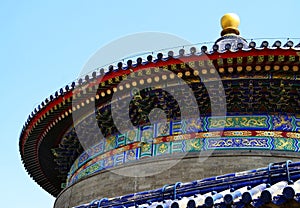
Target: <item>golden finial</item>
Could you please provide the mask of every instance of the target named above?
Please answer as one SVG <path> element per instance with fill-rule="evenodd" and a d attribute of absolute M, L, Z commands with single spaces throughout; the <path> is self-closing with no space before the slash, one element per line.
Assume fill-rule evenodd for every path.
<path fill-rule="evenodd" d="M 238 29 L 239 23 L 240 25 L 240 20 L 238 15 L 233 13 L 226 13 L 221 19 L 221 25 L 223 29 L 221 33 L 221 36 L 228 35 L 232 34 L 239 35 L 240 33 Z"/>

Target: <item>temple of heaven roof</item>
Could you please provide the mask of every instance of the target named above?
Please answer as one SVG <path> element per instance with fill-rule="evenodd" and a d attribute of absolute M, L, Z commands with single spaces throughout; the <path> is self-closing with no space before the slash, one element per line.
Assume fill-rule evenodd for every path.
<path fill-rule="evenodd" d="M 298 161 L 300 157 L 300 76 L 299 72 L 300 60 L 300 44 L 294 45 L 293 41 L 288 39 L 284 44 L 278 39 L 271 45 L 265 40 L 259 44 L 252 40 L 248 41 L 241 36 L 238 28 L 240 21 L 237 15 L 230 13 L 223 16 L 221 20 L 222 31 L 221 36 L 210 48 L 204 45 L 190 47 L 187 53 L 185 47 L 176 52 L 149 54 L 146 59 L 139 58 L 135 61 L 120 62 L 105 69 L 98 69 L 66 86 L 47 98 L 30 114 L 21 132 L 19 146 L 21 157 L 28 174 L 46 191 L 56 197 L 54 208 L 82 207 L 173 207 L 300 207 L 300 165 Z"/>

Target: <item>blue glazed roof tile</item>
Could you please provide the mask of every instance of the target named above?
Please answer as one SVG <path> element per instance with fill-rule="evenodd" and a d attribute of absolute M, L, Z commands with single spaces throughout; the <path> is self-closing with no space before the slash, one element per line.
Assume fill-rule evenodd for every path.
<path fill-rule="evenodd" d="M 234 207 L 238 208 L 247 207 L 300 207 L 300 162 L 294 163 L 286 162 L 270 164 L 269 167 L 237 173 L 228 174 L 221 176 L 213 177 L 186 183 L 178 183 L 171 185 L 167 185 L 160 189 L 150 191 L 146 191 L 119 197 L 109 199 L 95 200 L 90 203 L 78 206 L 76 208 L 108 207 L 121 208 L 193 208 L 207 208 L 214 207 L 218 208 L 227 207 Z"/>

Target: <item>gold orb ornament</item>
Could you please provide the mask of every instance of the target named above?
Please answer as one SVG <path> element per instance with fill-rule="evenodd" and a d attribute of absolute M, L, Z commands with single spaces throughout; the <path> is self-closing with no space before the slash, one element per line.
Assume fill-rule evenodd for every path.
<path fill-rule="evenodd" d="M 222 30 L 221 34 L 222 36 L 227 35 L 239 35 L 240 33 L 238 29 L 238 27 L 240 23 L 240 19 L 238 15 L 234 13 L 226 13 L 221 19 L 221 25 L 223 30 Z"/>

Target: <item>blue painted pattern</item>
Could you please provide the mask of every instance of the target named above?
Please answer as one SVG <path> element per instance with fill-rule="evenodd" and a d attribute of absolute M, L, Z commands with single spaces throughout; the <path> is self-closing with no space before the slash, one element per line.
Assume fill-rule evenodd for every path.
<path fill-rule="evenodd" d="M 79 157 L 74 163 L 70 170 L 68 178 L 68 185 L 69 185 L 93 173 L 109 168 L 117 166 L 144 158 L 166 155 L 213 150 L 251 149 L 255 150 L 271 150 L 299 152 L 300 148 L 299 135 L 294 131 L 298 131 L 300 127 L 300 118 L 294 116 L 278 115 L 274 116 L 266 115 L 259 115 L 255 116 L 233 116 L 212 118 L 208 117 L 197 119 L 190 119 L 176 122 L 158 123 L 131 130 L 121 135 L 111 135 L 83 153 Z M 285 131 L 289 132 L 291 138 L 285 138 Z M 224 130 L 224 135 L 218 135 L 218 130 Z M 251 131 L 257 130 L 254 137 Z"/>

